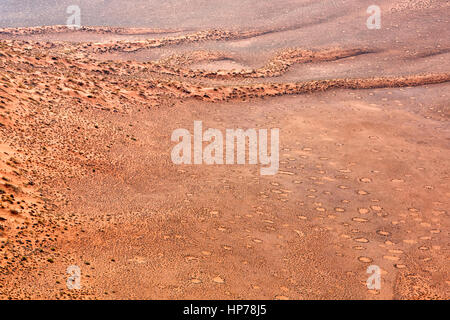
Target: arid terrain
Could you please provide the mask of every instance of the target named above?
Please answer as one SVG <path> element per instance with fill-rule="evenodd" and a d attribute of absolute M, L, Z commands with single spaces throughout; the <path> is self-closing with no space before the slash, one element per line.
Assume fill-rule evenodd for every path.
<path fill-rule="evenodd" d="M 20 20 L 0 30 L 0 299 L 449 299 L 450 189 L 450 5 L 448 1 L 378 1 L 382 11 L 382 29 L 371 30 L 366 26 L 368 1 L 293 1 L 232 2 L 219 4 L 228 18 L 192 12 L 177 25 L 177 15 L 160 22 L 160 27 L 143 27 L 144 19 L 117 26 L 70 28 L 65 26 L 19 27 Z M 192 131 L 194 121 L 202 121 L 204 127 L 220 129 L 280 128 L 279 169 L 277 175 L 260 175 L 259 165 L 176 165 L 171 161 L 172 132 L 180 127 Z M 367 289 L 367 268 L 373 264 L 381 268 L 381 289 Z M 75 265 L 81 269 L 81 289 L 67 288 L 67 267 Z M 160 14 L 172 11 L 167 3 Z"/>

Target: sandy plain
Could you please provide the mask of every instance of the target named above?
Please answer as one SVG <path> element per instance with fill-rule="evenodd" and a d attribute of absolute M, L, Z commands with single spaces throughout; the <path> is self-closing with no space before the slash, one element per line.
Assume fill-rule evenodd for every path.
<path fill-rule="evenodd" d="M 145 28 L 87 27 L 74 31 L 62 26 L 0 29 L 0 196 L 0 298 L 5 299 L 428 299 L 448 299 L 450 281 L 448 268 L 450 136 L 449 116 L 450 48 L 448 24 L 449 7 L 447 1 L 380 2 L 384 13 L 381 30 L 367 30 L 364 0 L 359 5 L 333 2 L 300 22 L 290 15 L 266 27 L 250 20 L 230 27 L 149 29 Z M 178 128 L 192 129 L 194 120 L 202 120 L 205 126 L 222 130 L 230 128 L 280 128 L 280 170 L 276 176 L 261 176 L 257 165 L 174 165 L 171 160 L 171 133 Z M 82 268 L 82 289 L 68 290 L 66 268 L 72 264 Z M 381 290 L 368 290 L 366 268 L 372 264 L 382 268 Z"/>

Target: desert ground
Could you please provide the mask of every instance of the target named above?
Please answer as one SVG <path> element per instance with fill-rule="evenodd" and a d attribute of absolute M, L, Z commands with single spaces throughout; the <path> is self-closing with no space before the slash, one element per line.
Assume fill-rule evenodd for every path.
<path fill-rule="evenodd" d="M 95 26 L 71 29 L 63 25 L 38 27 L 6 26 L 0 30 L 0 299 L 449 299 L 450 165 L 450 39 L 448 1 L 377 1 L 382 10 L 382 29 L 370 30 L 366 26 L 368 1 L 263 1 L 232 1 L 219 4 L 224 16 L 191 9 L 183 21 L 174 16 L 156 21 L 157 26 L 143 27 L 144 20 L 128 21 L 125 27 Z M 175 165 L 171 159 L 171 133 L 180 127 L 192 131 L 194 121 L 201 120 L 205 128 L 280 128 L 279 170 L 276 175 L 261 176 L 257 165 Z M 67 267 L 75 265 L 81 269 L 81 289 L 67 288 Z M 381 268 L 381 288 L 369 290 L 367 268 L 373 264 Z M 184 13 L 166 3 L 159 14 Z"/>

